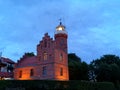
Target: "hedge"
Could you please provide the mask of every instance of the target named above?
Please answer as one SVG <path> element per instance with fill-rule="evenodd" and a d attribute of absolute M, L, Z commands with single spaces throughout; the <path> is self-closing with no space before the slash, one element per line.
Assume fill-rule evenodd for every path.
<path fill-rule="evenodd" d="M 96 81 L 96 83 L 85 81 L 61 81 L 45 80 L 20 80 L 22 81 L 14 80 L 1 80 L 0 83 L 0 90 L 116 90 L 113 83 L 109 82 L 99 82 L 97 83 Z"/>

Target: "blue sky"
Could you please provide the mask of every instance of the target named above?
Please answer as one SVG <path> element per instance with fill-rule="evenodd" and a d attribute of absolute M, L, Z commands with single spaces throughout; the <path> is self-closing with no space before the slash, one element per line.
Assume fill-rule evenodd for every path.
<path fill-rule="evenodd" d="M 3 56 L 6 57 L 10 58 L 15 61 L 16 61 L 26 52 L 32 52 L 36 53 L 36 46 L 42 38 L 44 35 L 44 33 L 48 32 L 51 37 L 54 37 L 54 32 L 56 27 L 59 23 L 59 18 L 62 18 L 62 21 L 65 26 L 69 36 L 68 41 L 68 52 L 71 53 L 76 53 L 82 60 L 87 62 L 88 63 L 94 59 L 98 58 L 103 55 L 106 54 L 114 54 L 120 56 L 120 4 L 120 0 L 0 0 L 0 43 L 1 41 L 0 47 L 0 51 L 3 52 Z"/>

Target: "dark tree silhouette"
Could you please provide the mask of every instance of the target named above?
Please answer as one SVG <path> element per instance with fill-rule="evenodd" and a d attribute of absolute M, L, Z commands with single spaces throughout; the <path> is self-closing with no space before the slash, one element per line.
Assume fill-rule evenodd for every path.
<path fill-rule="evenodd" d="M 114 55 L 104 55 L 99 59 L 94 60 L 90 63 L 89 74 L 90 75 L 92 75 L 89 77 L 95 77 L 91 79 L 95 80 L 96 79 L 98 81 L 106 81 L 115 82 L 120 80 L 120 58 L 118 56 Z M 92 73 L 94 74 L 91 74 Z"/>
<path fill-rule="evenodd" d="M 72 80 L 88 80 L 88 67 L 87 63 L 83 62 L 81 62 L 81 60 L 78 56 L 73 53 L 69 54 L 68 53 L 68 58 L 69 72 L 69 79 Z"/>
<path fill-rule="evenodd" d="M 36 55 L 32 52 L 29 52 L 25 53 L 25 56 L 34 56 Z"/>

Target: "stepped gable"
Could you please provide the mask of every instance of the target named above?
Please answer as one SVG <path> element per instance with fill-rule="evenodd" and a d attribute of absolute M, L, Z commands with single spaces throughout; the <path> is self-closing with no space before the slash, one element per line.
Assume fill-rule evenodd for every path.
<path fill-rule="evenodd" d="M 36 64 L 37 60 L 37 57 L 35 56 L 29 56 L 25 55 L 21 58 L 19 59 L 21 60 L 18 60 L 17 64 L 14 66 L 19 67 L 28 66 L 32 66 Z"/>
<path fill-rule="evenodd" d="M 50 45 L 50 43 L 53 43 L 54 42 L 53 38 L 49 38 L 51 37 L 47 34 L 49 33 L 45 33 L 44 36 L 37 46 L 41 46 L 40 45 L 44 47 L 46 46 L 46 47 Z M 48 43 L 47 44 L 47 42 L 48 42 Z M 46 45 L 45 46 L 45 44 L 46 44 Z"/>

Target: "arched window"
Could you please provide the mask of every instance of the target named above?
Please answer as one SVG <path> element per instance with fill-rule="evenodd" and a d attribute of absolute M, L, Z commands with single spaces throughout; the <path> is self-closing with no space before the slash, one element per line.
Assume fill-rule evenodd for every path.
<path fill-rule="evenodd" d="M 63 76 L 63 68 L 60 68 L 60 76 Z"/>
<path fill-rule="evenodd" d="M 34 76 L 34 70 L 32 69 L 30 69 L 30 76 Z"/>
<path fill-rule="evenodd" d="M 45 65 L 42 70 L 42 75 L 45 76 L 47 75 L 47 67 Z"/>
<path fill-rule="evenodd" d="M 60 61 L 63 61 L 63 54 L 61 52 L 60 57 Z"/>
<path fill-rule="evenodd" d="M 19 74 L 19 78 L 22 78 L 22 71 L 20 71 Z"/>
<path fill-rule="evenodd" d="M 44 60 L 47 60 L 48 56 L 46 52 L 44 52 L 44 56 L 43 54 L 44 58 Z"/>

